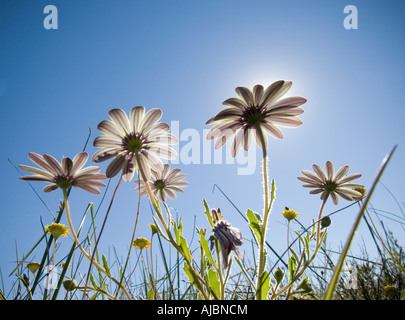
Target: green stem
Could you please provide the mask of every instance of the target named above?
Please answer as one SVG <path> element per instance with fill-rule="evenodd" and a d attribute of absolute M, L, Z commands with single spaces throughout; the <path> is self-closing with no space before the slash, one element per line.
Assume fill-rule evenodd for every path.
<path fill-rule="evenodd" d="M 96 261 L 92 260 L 92 258 L 84 249 L 81 245 L 79 239 L 78 239 L 75 231 L 73 225 L 71 218 L 66 189 L 63 189 L 63 193 L 65 206 L 66 214 L 68 221 L 71 233 L 73 237 L 76 244 L 85 257 L 87 257 L 92 263 L 96 268 L 109 277 L 117 284 L 119 284 L 119 282 L 112 277 L 108 276 L 107 272 L 104 269 L 104 268 L 99 265 Z M 130 295 L 129 295 L 124 286 L 122 286 L 122 289 L 129 299 L 131 299 Z"/>
<path fill-rule="evenodd" d="M 260 288 L 262 279 L 262 275 L 264 271 L 265 265 L 265 243 L 267 226 L 270 209 L 269 204 L 269 192 L 268 181 L 267 162 L 268 160 L 263 131 L 259 125 L 257 128 L 261 141 L 263 152 L 263 172 L 264 194 L 264 211 L 262 229 L 262 234 L 261 241 L 259 244 L 259 258 L 257 279 L 257 283 L 256 288 L 257 292 L 256 299 L 261 300 L 266 297 L 262 297 Z"/>
<path fill-rule="evenodd" d="M 188 265 L 189 269 L 193 276 L 196 281 L 196 286 L 206 300 L 210 299 L 207 294 L 203 288 L 202 284 L 204 281 L 199 273 L 197 272 L 192 264 L 188 262 L 183 252 L 183 251 L 173 238 L 170 229 L 167 225 L 165 220 L 159 208 L 150 188 L 148 180 L 142 167 L 140 164 L 139 156 L 140 155 L 136 154 L 136 159 L 140 173 L 145 184 L 150 200 L 161 223 L 162 223 L 170 242 L 175 248 L 183 257 Z"/>

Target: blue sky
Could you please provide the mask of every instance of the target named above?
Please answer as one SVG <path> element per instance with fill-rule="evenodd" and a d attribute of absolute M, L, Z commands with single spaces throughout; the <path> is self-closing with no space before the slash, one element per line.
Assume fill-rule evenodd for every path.
<path fill-rule="evenodd" d="M 369 188 L 383 157 L 398 143 L 398 150 L 381 180 L 404 209 L 404 112 L 403 102 L 405 62 L 404 58 L 405 4 L 397 1 L 269 1 L 181 1 L 14 1 L 2 0 L 0 4 L 0 106 L 2 114 L 0 161 L 2 170 L 0 228 L 0 265 L 5 283 L 14 265 L 17 242 L 19 258 L 26 253 L 42 234 L 41 223 L 50 224 L 53 218 L 26 182 L 18 180 L 19 174 L 10 163 L 30 165 L 27 152 L 48 153 L 60 160 L 64 156 L 72 157 L 81 151 L 91 128 L 91 139 L 86 151 L 91 155 L 96 151 L 91 142 L 98 135 L 97 124 L 107 118 L 109 109 L 119 107 L 128 112 L 134 106 L 143 105 L 147 108 L 162 108 L 165 123 L 178 122 L 180 133 L 187 129 L 197 132 L 202 146 L 206 121 L 222 109 L 222 101 L 235 95 L 236 86 L 252 87 L 259 83 L 266 86 L 279 79 L 294 81 L 289 96 L 298 95 L 309 99 L 304 106 L 303 125 L 294 129 L 284 128 L 284 140 L 269 139 L 269 175 L 276 180 L 277 197 L 269 224 L 268 241 L 281 253 L 285 247 L 286 224 L 280 213 L 287 206 L 299 212 L 300 221 L 307 226 L 316 217 L 321 203 L 317 196 L 311 196 L 298 179 L 303 169 L 310 169 L 313 163 L 323 166 L 328 159 L 338 167 L 349 164 L 351 173 L 363 173 L 360 183 Z M 189 185 L 176 201 L 168 202 L 183 218 L 186 234 L 191 238 L 195 218 L 198 227 L 209 227 L 203 214 L 203 197 L 213 208 L 220 207 L 226 220 L 241 228 L 248 241 L 250 234 L 246 225 L 233 207 L 213 185 L 218 185 L 243 213 L 249 208 L 261 213 L 263 202 L 260 149 L 256 149 L 256 169 L 253 175 L 237 175 L 238 165 L 201 163 L 176 164 L 187 176 Z M 137 196 L 134 182 L 121 184 L 100 245 L 106 254 L 114 247 L 125 256 L 135 219 Z M 357 211 L 354 207 L 335 216 L 328 240 L 331 249 L 336 250 L 345 242 Z M 383 186 L 379 186 L 372 201 L 374 207 L 397 214 L 404 222 L 404 217 L 395 200 Z M 77 224 L 88 202 L 100 203 L 101 198 L 75 189 L 71 196 L 73 219 Z M 345 30 L 343 8 L 350 3 L 358 8 L 358 30 Z M 58 30 L 44 29 L 44 7 L 51 4 L 58 8 Z M 53 213 L 57 210 L 61 192 L 42 193 L 43 183 L 32 183 Z M 137 235 L 149 237 L 150 210 L 144 198 Z M 352 249 L 364 245 L 372 251 L 374 247 L 363 224 Z M 400 244 L 404 244 L 403 227 L 386 218 L 386 226 L 394 232 Z M 98 218 L 101 222 L 118 177 L 112 180 Z M 329 213 L 348 204 L 343 199 L 337 207 L 329 202 L 324 213 Z M 190 142 L 180 141 L 179 150 Z"/>

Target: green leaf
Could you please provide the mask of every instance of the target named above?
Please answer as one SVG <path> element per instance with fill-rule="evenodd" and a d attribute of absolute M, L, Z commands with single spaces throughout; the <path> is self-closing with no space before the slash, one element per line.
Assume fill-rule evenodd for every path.
<path fill-rule="evenodd" d="M 220 284 L 217 273 L 211 268 L 210 267 L 208 271 L 208 275 L 209 283 L 210 287 L 217 299 L 220 299 L 221 295 Z"/>
<path fill-rule="evenodd" d="M 253 210 L 248 209 L 247 212 L 247 216 L 249 223 L 249 225 L 253 231 L 258 242 L 258 243 L 262 243 L 263 238 L 262 227 L 261 221 L 258 218 L 257 214 L 252 211 Z"/>
<path fill-rule="evenodd" d="M 102 255 L 102 258 L 103 266 L 105 270 L 108 277 L 111 277 L 110 269 L 108 265 L 108 263 L 104 255 Z"/>
<path fill-rule="evenodd" d="M 203 201 L 205 209 L 205 213 L 207 217 L 207 219 L 211 227 L 215 226 L 214 225 L 213 219 L 211 215 L 210 209 L 208 205 L 208 204 L 204 198 Z"/>
<path fill-rule="evenodd" d="M 196 284 L 196 281 L 189 268 L 187 264 L 185 262 L 184 265 L 183 269 L 188 278 L 191 283 Z"/>
<path fill-rule="evenodd" d="M 307 277 L 300 281 L 300 282 L 297 287 L 295 291 L 295 293 L 306 294 L 312 293 L 313 291 L 311 284 L 308 278 L 309 277 Z"/>
<path fill-rule="evenodd" d="M 147 294 L 148 300 L 155 300 L 154 297 L 154 292 L 153 288 L 152 288 L 148 290 Z"/>
<path fill-rule="evenodd" d="M 209 247 L 208 242 L 202 233 L 201 235 L 200 233 L 200 243 L 204 251 L 205 255 L 208 259 L 211 264 L 215 266 L 215 262 L 212 255 L 210 250 Z"/>
<path fill-rule="evenodd" d="M 267 271 L 266 271 L 262 273 L 260 281 L 260 287 L 257 289 L 260 290 L 262 299 L 266 300 L 271 287 L 270 286 L 270 277 Z"/>
<path fill-rule="evenodd" d="M 279 268 L 277 268 L 277 269 L 274 273 L 274 277 L 277 285 L 279 285 L 281 283 L 283 279 L 285 274 L 285 269 L 284 271 Z"/>
<path fill-rule="evenodd" d="M 291 282 L 293 281 L 296 270 L 296 260 L 297 262 L 295 255 L 292 255 L 289 259 L 288 263 L 289 267 L 289 281 Z"/>
<path fill-rule="evenodd" d="M 186 241 L 184 237 L 182 236 L 180 236 L 180 247 L 182 250 L 184 254 L 184 257 L 188 263 L 191 263 L 192 259 L 191 253 Z"/>

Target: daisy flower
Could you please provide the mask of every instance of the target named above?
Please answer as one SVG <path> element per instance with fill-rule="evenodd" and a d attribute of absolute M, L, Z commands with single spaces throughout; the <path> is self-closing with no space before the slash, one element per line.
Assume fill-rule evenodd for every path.
<path fill-rule="evenodd" d="M 106 173 L 108 178 L 113 177 L 122 170 L 123 179 L 127 182 L 131 181 L 135 171 L 138 171 L 138 162 L 148 179 L 151 167 L 157 171 L 162 170 L 163 166 L 161 159 L 174 160 L 177 156 L 176 150 L 168 146 L 179 143 L 177 137 L 169 133 L 170 127 L 165 123 L 159 121 L 163 112 L 159 109 L 152 109 L 145 113 L 145 108 L 141 106 L 132 108 L 128 116 L 122 109 L 114 109 L 109 111 L 110 120 L 104 120 L 98 125 L 98 129 L 105 135 L 98 136 L 94 141 L 94 146 L 102 148 L 93 155 L 92 161 L 97 162 L 101 162 L 106 160 L 113 159 L 107 168 Z"/>
<path fill-rule="evenodd" d="M 355 188 L 362 188 L 363 186 L 359 184 L 352 183 L 350 182 L 361 177 L 361 174 L 354 174 L 346 176 L 349 170 L 349 166 L 342 166 L 336 173 L 333 164 L 328 160 L 325 165 L 326 173 L 322 168 L 315 164 L 313 166 L 314 172 L 303 170 L 304 177 L 298 177 L 298 179 L 306 183 L 304 187 L 312 188 L 309 194 L 321 194 L 320 197 L 323 200 L 330 195 L 334 204 L 337 205 L 339 201 L 339 196 L 346 200 L 351 201 L 355 198 L 359 198 L 363 195 L 360 192 L 355 190 Z"/>
<path fill-rule="evenodd" d="M 263 149 L 267 148 L 267 137 L 265 131 L 274 137 L 280 139 L 284 137 L 278 126 L 291 127 L 298 127 L 303 123 L 297 116 L 303 113 L 303 109 L 299 107 L 307 101 L 305 98 L 297 97 L 281 98 L 292 87 L 292 82 L 280 80 L 272 84 L 265 89 L 262 85 L 255 85 L 252 91 L 245 87 L 237 87 L 235 90 L 239 98 L 231 98 L 224 101 L 222 104 L 228 107 L 220 112 L 215 116 L 207 121 L 207 124 L 216 124 L 207 132 L 207 139 L 210 140 L 216 139 L 215 146 L 216 150 L 221 147 L 233 136 L 235 136 L 231 146 L 231 155 L 234 157 L 238 154 L 242 146 L 247 151 L 251 144 L 253 134 L 256 139 L 256 143 Z"/>
<path fill-rule="evenodd" d="M 60 163 L 53 157 L 47 154 L 41 155 L 34 153 L 29 153 L 28 156 L 39 168 L 23 165 L 19 165 L 20 168 L 33 174 L 33 175 L 19 177 L 23 180 L 34 181 L 40 181 L 49 182 L 50 184 L 43 188 L 44 192 L 50 192 L 56 190 L 58 187 L 65 190 L 70 187 L 74 186 L 94 194 L 99 194 L 100 192 L 98 188 L 106 185 L 100 181 L 106 179 L 105 175 L 99 173 L 100 168 L 95 166 L 90 166 L 82 169 L 88 158 L 88 154 L 85 152 L 81 152 L 75 156 L 72 161 L 70 158 L 64 157 Z"/>
<path fill-rule="evenodd" d="M 176 168 L 171 170 L 169 165 L 165 164 L 162 171 L 156 171 L 152 169 L 151 170 L 150 180 L 148 181 L 151 188 L 152 193 L 157 197 L 163 202 L 166 202 L 167 197 L 173 200 L 176 199 L 176 192 L 181 193 L 185 192 L 181 188 L 189 185 L 189 183 L 185 181 L 186 175 L 181 173 L 180 174 L 181 170 Z M 140 196 L 142 197 L 148 194 L 145 184 L 143 180 L 141 180 L 140 185 L 136 187 L 135 191 L 140 191 Z M 135 182 L 137 184 L 140 182 L 136 179 Z"/>

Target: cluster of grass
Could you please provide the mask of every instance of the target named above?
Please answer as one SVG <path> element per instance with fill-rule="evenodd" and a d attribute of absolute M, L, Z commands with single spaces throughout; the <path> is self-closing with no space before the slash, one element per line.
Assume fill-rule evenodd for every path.
<path fill-rule="evenodd" d="M 129 259 L 130 251 L 124 259 L 114 252 L 114 257 L 102 255 L 95 246 L 97 241 L 94 206 L 90 204 L 83 214 L 77 233 L 82 239 L 82 246 L 89 252 L 93 252 L 95 261 L 105 268 L 107 275 L 94 268 L 89 268 L 88 261 L 73 242 L 69 252 L 61 253 L 57 244 L 56 251 L 52 251 L 52 236 L 45 233 L 32 249 L 21 259 L 17 258 L 17 266 L 10 275 L 13 280 L 12 288 L 6 292 L 3 286 L 0 290 L 0 299 L 11 299 L 16 300 L 39 299 L 89 300 L 100 299 L 187 300 L 201 299 L 201 293 L 184 270 L 185 258 L 170 246 L 159 231 L 152 231 L 151 246 L 139 249 L 132 248 L 135 259 Z M 369 258 L 366 247 L 360 256 L 352 256 L 348 252 L 344 266 L 350 265 L 350 270 L 341 270 L 333 294 L 333 299 L 354 300 L 405 300 L 405 252 L 395 239 L 391 231 L 387 231 L 375 208 L 368 209 L 363 205 L 360 218 L 367 226 L 378 253 L 377 257 Z M 330 288 L 331 280 L 336 272 L 338 263 L 334 257 L 343 253 L 327 249 L 326 245 L 320 247 L 320 251 L 317 257 L 294 282 L 293 286 L 288 285 L 295 276 L 291 271 L 294 266 L 294 256 L 303 251 L 303 246 L 308 244 L 302 239 L 315 234 L 315 222 L 312 226 L 306 227 L 296 219 L 296 225 L 300 226 L 286 251 L 278 254 L 278 259 L 269 263 L 271 277 L 268 296 L 277 299 L 324 299 Z M 251 255 L 247 254 L 244 260 L 234 257 L 228 269 L 222 269 L 222 278 L 226 283 L 221 294 L 221 286 L 211 267 L 207 262 L 207 254 L 201 245 L 190 246 L 191 254 L 194 258 L 193 264 L 200 274 L 205 269 L 212 270 L 208 272 L 211 290 L 210 299 L 243 300 L 254 300 L 257 296 L 255 285 L 257 274 L 257 242 L 246 243 L 245 253 L 251 245 Z M 40 250 L 45 245 L 40 267 L 41 273 L 31 271 L 27 266 L 33 253 Z M 83 229 L 85 219 L 89 216 L 92 221 L 86 233 Z M 118 281 L 127 289 L 128 297 L 119 290 Z M 52 264 L 58 267 L 53 272 L 45 267 Z M 174 224 L 181 228 L 181 218 L 177 217 Z M 192 238 L 201 236 L 202 230 L 196 230 Z M 212 256 L 216 255 L 218 247 L 212 246 Z M 61 202 L 59 212 L 61 216 L 65 206 Z M 396 215 L 396 221 L 403 226 L 402 219 Z M 60 261 L 52 261 L 56 253 Z M 289 288 L 279 293 L 278 288 Z M 344 208 L 331 214 L 339 214 Z M 273 250 L 267 242 L 267 250 Z M 209 205 L 204 201 L 207 211 Z M 355 201 L 347 207 L 356 205 Z M 116 284 L 110 279 L 117 279 Z M 296 257 L 295 264 L 300 258 Z M 386 216 L 392 214 L 385 212 Z M 370 212 L 374 214 L 372 219 Z"/>

